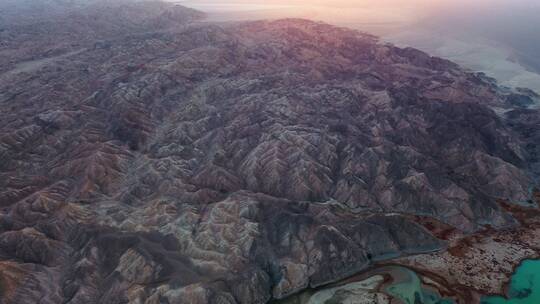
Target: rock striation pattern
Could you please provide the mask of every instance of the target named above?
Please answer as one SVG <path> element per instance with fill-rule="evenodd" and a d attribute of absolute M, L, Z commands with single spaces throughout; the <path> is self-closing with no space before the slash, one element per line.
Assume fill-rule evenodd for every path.
<path fill-rule="evenodd" d="M 469 234 L 487 226 L 499 229 L 518 223 L 495 202 L 498 198 L 522 204 L 530 199 L 538 153 L 538 112 L 513 101 L 536 98 L 532 92 L 505 93 L 483 75 L 471 73 L 450 62 L 410 48 L 404 49 L 382 43 L 368 34 L 304 20 L 286 20 L 220 24 L 201 22 L 201 13 L 169 3 L 95 3 L 54 13 L 54 20 L 8 22 L 1 32 L 0 94 L 0 303 L 42 303 L 249 304 L 264 303 L 356 274 L 376 261 L 445 249 L 446 244 L 413 216 L 429 217 Z"/>

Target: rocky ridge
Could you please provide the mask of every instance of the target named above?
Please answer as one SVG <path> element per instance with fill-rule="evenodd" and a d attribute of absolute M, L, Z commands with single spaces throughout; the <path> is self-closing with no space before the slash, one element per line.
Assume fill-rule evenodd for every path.
<path fill-rule="evenodd" d="M 499 230 L 520 224 L 496 202 L 499 198 L 518 204 L 535 204 L 531 194 L 537 169 L 538 111 L 513 102 L 522 98 L 537 98 L 529 91 L 506 93 L 483 75 L 471 73 L 450 62 L 410 48 L 404 49 L 381 43 L 372 35 L 305 20 L 286 20 L 225 24 L 198 22 L 202 14 L 173 4 L 145 3 L 97 4 L 60 14 L 49 23 L 19 23 L 2 30 L 2 55 L 0 82 L 0 303 L 263 303 L 347 277 L 378 261 L 441 250 L 448 244 L 414 216 L 427 217 L 469 235 L 488 226 Z M 29 42 L 24 36 L 43 37 Z"/>

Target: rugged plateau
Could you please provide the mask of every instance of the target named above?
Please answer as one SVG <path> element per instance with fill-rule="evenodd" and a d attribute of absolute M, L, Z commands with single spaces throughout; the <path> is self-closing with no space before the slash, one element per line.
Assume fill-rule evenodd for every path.
<path fill-rule="evenodd" d="M 496 239 L 509 247 L 504 258 L 538 256 L 539 246 L 528 238 L 536 232 L 537 183 L 540 134 L 540 112 L 532 106 L 540 98 L 533 91 L 501 88 L 487 76 L 467 71 L 455 64 L 408 47 L 404 49 L 380 42 L 374 36 L 307 20 L 283 20 L 217 24 L 204 21 L 203 14 L 180 6 L 158 2 L 71 2 L 67 5 L 41 7 L 39 17 L 12 9 L 0 20 L 0 304 L 108 303 L 251 304 L 280 300 L 302 291 L 339 281 L 380 264 L 396 263 L 446 277 L 448 293 L 463 304 L 463 295 L 500 292 L 505 279 L 479 286 L 475 280 L 444 273 L 449 266 L 488 263 L 493 256 L 467 255 L 461 247 L 479 248 L 472 240 Z"/>

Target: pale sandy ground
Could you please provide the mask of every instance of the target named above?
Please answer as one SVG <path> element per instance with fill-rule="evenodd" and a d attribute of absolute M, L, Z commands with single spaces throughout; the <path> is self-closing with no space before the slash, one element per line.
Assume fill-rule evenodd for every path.
<path fill-rule="evenodd" d="M 371 270 L 329 287 L 314 291 L 306 291 L 278 303 L 283 304 L 322 304 L 329 303 L 352 304 L 379 304 L 400 303 L 381 292 L 389 282 L 385 282 L 383 274 L 392 276 L 393 282 L 403 280 L 402 275 L 398 270 L 404 268 L 392 266 L 398 264 L 414 270 L 422 281 L 423 288 L 428 288 L 447 297 L 457 296 L 459 303 L 478 304 L 482 295 L 495 294 L 504 294 L 506 284 L 518 265 L 525 259 L 538 257 L 540 250 L 540 227 L 528 229 L 509 230 L 470 237 L 463 239 L 457 238 L 451 241 L 451 249 L 447 251 L 413 256 L 393 260 L 389 266 L 382 265 Z"/>
<path fill-rule="evenodd" d="M 375 303 L 380 304 L 385 304 L 390 303 L 389 297 L 376 291 L 379 286 L 383 283 L 384 277 L 380 275 L 376 275 L 365 280 L 348 284 L 338 287 L 321 290 L 310 297 L 306 304 L 318 304 L 329 303 L 333 299 L 339 299 L 339 303 L 344 304 L 371 304 Z"/>
<path fill-rule="evenodd" d="M 0 74 L 0 80 L 5 77 L 11 77 L 16 74 L 23 73 L 29 73 L 37 70 L 43 67 L 54 63 L 59 60 L 73 56 L 88 50 L 84 48 L 78 50 L 50 57 L 42 58 L 34 60 L 31 60 L 19 63 L 12 69 L 7 71 L 4 73 Z"/>
<path fill-rule="evenodd" d="M 449 279 L 451 284 L 461 284 L 471 286 L 476 286 L 480 289 L 492 293 L 496 293 L 500 291 L 507 280 L 508 274 L 513 274 L 514 266 L 524 259 L 536 256 L 536 251 L 531 249 L 529 245 L 540 247 L 540 240 L 531 236 L 536 235 L 540 235 L 540 230 L 535 230 L 531 232 L 528 244 L 513 243 L 512 236 L 508 235 L 504 236 L 490 237 L 480 241 L 477 245 L 471 247 L 465 252 L 463 257 L 453 255 L 449 251 L 405 258 L 396 262 L 398 262 L 430 271 Z"/>

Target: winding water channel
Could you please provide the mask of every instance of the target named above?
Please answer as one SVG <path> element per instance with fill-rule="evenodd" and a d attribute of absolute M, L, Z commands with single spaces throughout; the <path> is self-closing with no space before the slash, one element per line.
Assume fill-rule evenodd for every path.
<path fill-rule="evenodd" d="M 425 282 L 413 270 L 399 266 L 385 266 L 371 271 L 356 279 L 351 279 L 343 283 L 320 289 L 306 291 L 289 299 L 276 302 L 282 304 L 387 304 L 399 302 L 405 304 L 456 304 L 454 299 L 442 297 L 435 288 Z M 509 284 L 507 297 L 499 296 L 487 296 L 483 297 L 481 304 L 540 304 L 540 260 L 525 260 L 516 270 Z"/>

